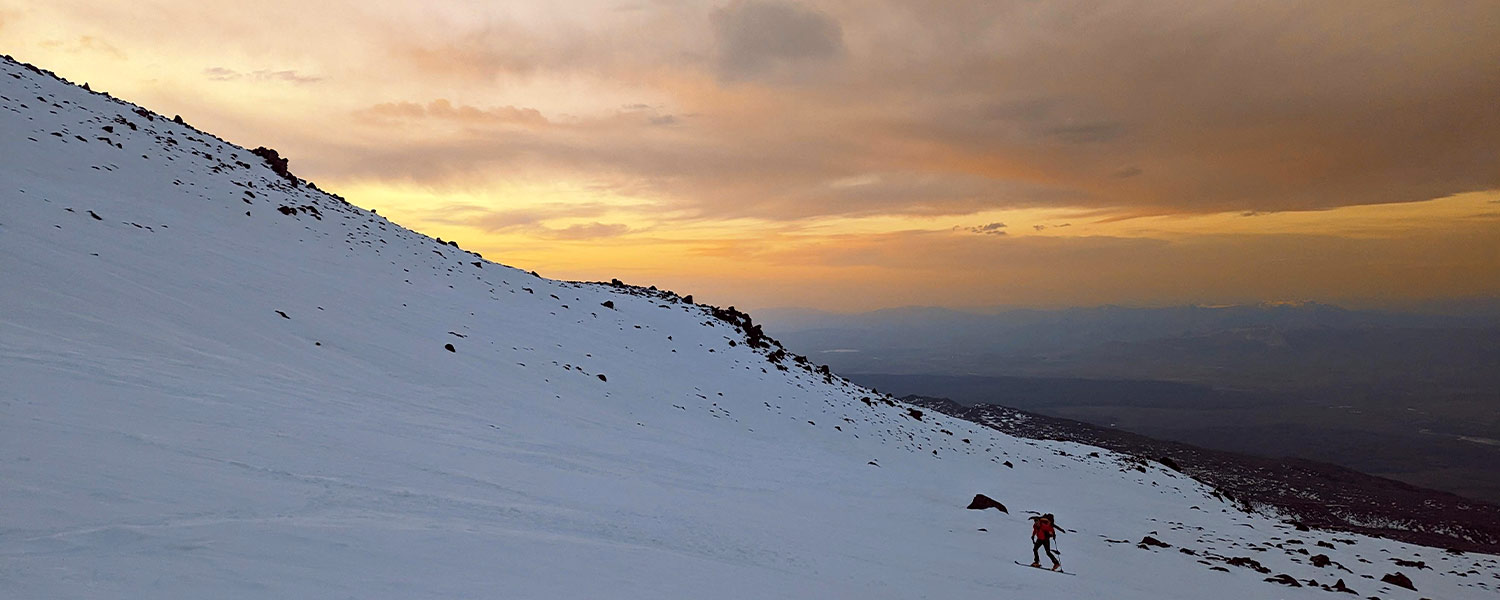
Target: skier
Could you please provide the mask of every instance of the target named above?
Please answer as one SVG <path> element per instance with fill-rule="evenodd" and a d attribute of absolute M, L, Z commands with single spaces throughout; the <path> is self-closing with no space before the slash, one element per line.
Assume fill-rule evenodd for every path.
<path fill-rule="evenodd" d="M 1049 513 L 1038 517 L 1031 517 L 1034 523 L 1032 532 L 1033 550 L 1033 561 L 1030 566 L 1040 568 L 1040 557 L 1038 553 L 1039 548 L 1045 550 L 1047 557 L 1053 562 L 1052 571 L 1060 570 L 1060 563 L 1054 554 L 1050 543 L 1060 529 L 1054 525 L 1054 516 Z"/>

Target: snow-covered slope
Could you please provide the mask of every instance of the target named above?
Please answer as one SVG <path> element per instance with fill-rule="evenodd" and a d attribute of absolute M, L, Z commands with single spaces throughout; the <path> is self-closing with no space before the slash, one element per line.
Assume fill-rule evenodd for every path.
<path fill-rule="evenodd" d="M 1197 483 L 1164 469 L 1080 445 L 1019 440 L 943 415 L 923 414 L 773 353 L 742 317 L 641 288 L 553 281 L 486 261 L 275 173 L 261 157 L 186 126 L 6 61 L 0 70 L 0 598 L 1204 598 L 1323 598 L 1338 578 L 1364 598 L 1483 598 L 1500 588 L 1495 559 L 1354 536 L 1296 530 L 1271 518 L 1240 513 Z M 1057 513 L 1067 576 L 1014 566 L 1029 559 L 1027 510 Z M 963 509 L 976 492 L 1001 500 L 1011 513 Z M 1378 581 L 1399 570 L 1419 592 Z M 1284 572 L 1302 588 L 1265 582 Z M 1147 535 L 1171 547 L 1136 546 Z"/>

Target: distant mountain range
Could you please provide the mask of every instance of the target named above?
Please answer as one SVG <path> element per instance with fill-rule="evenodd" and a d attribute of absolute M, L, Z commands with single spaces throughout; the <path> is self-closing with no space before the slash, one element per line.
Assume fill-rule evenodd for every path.
<path fill-rule="evenodd" d="M 1500 389 L 1500 303 L 1493 312 L 1477 301 L 1463 315 L 1353 310 L 1320 303 L 1285 303 L 1216 307 L 1193 306 L 1150 308 L 1110 306 L 1049 310 L 1019 309 L 985 313 L 928 307 L 901 308 L 854 314 L 835 314 L 799 309 L 758 310 L 767 330 L 841 372 L 858 373 L 1071 377 L 1182 381 L 1238 388 L 1291 389 L 1336 385 L 1459 386 L 1470 389 Z"/>

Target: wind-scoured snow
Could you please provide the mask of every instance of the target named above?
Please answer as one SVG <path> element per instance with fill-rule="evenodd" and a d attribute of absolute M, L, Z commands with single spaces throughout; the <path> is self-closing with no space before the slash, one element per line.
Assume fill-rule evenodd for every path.
<path fill-rule="evenodd" d="M 1327 598 L 1339 578 L 1361 598 L 1491 598 L 1500 587 L 1495 558 L 1320 531 L 1301 532 L 1269 516 L 1245 514 L 1174 471 L 1077 444 L 1023 440 L 933 412 L 921 413 L 788 358 L 774 362 L 734 324 L 673 294 L 630 287 L 550 281 L 423 236 L 273 171 L 261 157 L 187 126 L 54 79 L 6 58 L 0 68 L 0 598 L 1119 598 Z M 1066 576 L 1012 565 L 1030 561 L 1028 510 L 1057 514 Z M 1003 502 L 1011 513 L 963 509 L 976 492 Z M 1418 591 L 1379 581 L 1400 571 Z M 1301 588 L 1265 581 L 1285 573 Z M 1137 547 L 1146 535 L 1170 545 Z M 1313 565 L 1319 553 L 1343 567 Z"/>

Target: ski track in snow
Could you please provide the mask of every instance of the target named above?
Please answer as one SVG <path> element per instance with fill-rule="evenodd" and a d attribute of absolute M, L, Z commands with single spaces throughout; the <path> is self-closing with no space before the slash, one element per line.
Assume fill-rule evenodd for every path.
<path fill-rule="evenodd" d="M 1238 512 L 1191 479 L 1078 444 L 1021 440 L 937 413 L 924 414 L 787 358 L 779 370 L 740 328 L 668 292 L 546 280 L 436 241 L 273 172 L 261 158 L 203 132 L 5 61 L 0 61 L 0 485 L 0 596 L 8 598 L 1005 598 L 1325 598 L 1337 578 L 1364 598 L 1494 598 L 1500 583 L 1496 559 L 1325 531 L 1300 532 L 1270 516 Z M 1067 578 L 1008 564 L 1030 554 L 1028 510 L 1057 513 Z M 962 508 L 978 492 L 1007 504 L 1010 514 Z M 1379 581 L 1396 571 L 1412 578 L 1416 592 Z M 1226 562 L 1242 556 L 1264 565 L 1265 573 Z M 1303 588 L 1264 581 L 1286 573 Z M 1397 565 L 1393 559 L 1424 561 L 1430 569 Z M 1147 535 L 1171 547 L 1136 546 Z M 1312 565 L 1317 553 L 1344 567 Z"/>

